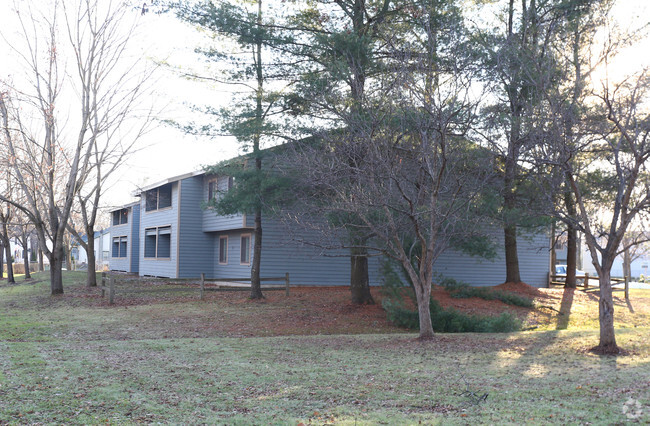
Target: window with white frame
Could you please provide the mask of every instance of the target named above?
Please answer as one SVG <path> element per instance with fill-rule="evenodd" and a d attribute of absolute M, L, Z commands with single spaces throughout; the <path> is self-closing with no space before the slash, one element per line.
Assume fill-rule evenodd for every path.
<path fill-rule="evenodd" d="M 228 250 L 228 237 L 226 236 L 220 236 L 219 239 L 219 264 L 227 264 L 228 260 L 227 252 Z"/>
<path fill-rule="evenodd" d="M 171 207 L 172 203 L 172 184 L 168 183 L 157 188 L 150 190 L 145 193 L 145 204 L 146 211 L 153 211 Z"/>
<path fill-rule="evenodd" d="M 112 257 L 115 258 L 127 257 L 127 236 L 121 236 L 113 238 L 112 252 Z"/>
<path fill-rule="evenodd" d="M 145 228 L 145 237 L 144 258 L 158 258 L 169 259 L 171 256 L 171 226 L 162 226 L 164 227 Z"/>
<path fill-rule="evenodd" d="M 240 263 L 246 265 L 250 264 L 251 234 L 241 234 L 240 259 Z"/>

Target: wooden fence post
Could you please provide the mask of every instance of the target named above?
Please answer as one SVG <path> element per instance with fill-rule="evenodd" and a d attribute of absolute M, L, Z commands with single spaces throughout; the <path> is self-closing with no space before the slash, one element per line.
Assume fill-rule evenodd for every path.
<path fill-rule="evenodd" d="M 551 272 L 549 271 L 547 275 L 548 279 L 547 277 L 547 288 L 551 288 L 552 278 Z"/>
<path fill-rule="evenodd" d="M 101 297 L 103 298 L 105 297 L 106 279 L 106 273 L 104 272 L 102 272 L 101 283 Z"/>
<path fill-rule="evenodd" d="M 624 284 L 624 290 L 625 298 L 626 302 L 629 302 L 629 282 L 630 278 L 629 276 L 625 276 L 624 279 L 625 279 Z"/>
<path fill-rule="evenodd" d="M 204 300 L 204 289 L 205 275 L 206 274 L 202 273 L 200 275 L 200 299 L 203 300 Z"/>
<path fill-rule="evenodd" d="M 289 296 L 289 288 L 290 284 L 289 275 L 288 271 L 285 275 L 285 295 L 288 296 Z"/>
<path fill-rule="evenodd" d="M 115 278 L 111 277 L 109 280 L 109 286 L 110 284 L 109 291 L 109 304 L 112 305 L 114 304 L 115 284 Z"/>
<path fill-rule="evenodd" d="M 584 288 L 586 291 L 589 287 L 589 274 L 587 273 L 585 273 L 584 284 Z"/>

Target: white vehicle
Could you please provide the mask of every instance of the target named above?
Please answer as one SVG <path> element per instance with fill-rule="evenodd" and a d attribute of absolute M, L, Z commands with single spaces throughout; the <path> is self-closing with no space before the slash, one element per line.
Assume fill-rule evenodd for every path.
<path fill-rule="evenodd" d="M 563 281 L 566 279 L 567 265 L 556 265 L 555 268 L 555 272 L 556 280 L 559 281 Z M 583 283 L 584 281 L 585 272 L 580 270 L 576 269 L 576 282 L 579 283 Z"/>

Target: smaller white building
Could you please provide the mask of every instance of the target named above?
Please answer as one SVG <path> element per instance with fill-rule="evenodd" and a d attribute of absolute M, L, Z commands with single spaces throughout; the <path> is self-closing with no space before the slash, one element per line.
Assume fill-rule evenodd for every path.
<path fill-rule="evenodd" d="M 104 230 L 94 232 L 94 239 L 95 261 L 96 261 L 95 270 L 102 271 L 109 269 L 110 251 L 110 229 L 102 229 Z M 86 251 L 81 245 L 77 245 L 72 250 L 72 255 L 77 266 L 88 264 L 88 257 Z"/>

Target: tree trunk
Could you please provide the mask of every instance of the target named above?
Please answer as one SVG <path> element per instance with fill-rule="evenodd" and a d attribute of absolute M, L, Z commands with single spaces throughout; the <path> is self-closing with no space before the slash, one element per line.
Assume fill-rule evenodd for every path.
<path fill-rule="evenodd" d="M 264 298 L 261 289 L 260 272 L 262 245 L 262 226 L 261 209 L 257 208 L 255 214 L 254 241 L 253 257 L 251 271 L 251 290 L 250 299 L 260 299 Z"/>
<path fill-rule="evenodd" d="M 40 243 L 39 241 L 38 252 L 38 266 L 39 272 L 43 272 L 44 271 L 44 267 L 43 252 L 41 248 L 40 247 Z"/>
<path fill-rule="evenodd" d="M 4 244 L 6 259 L 7 259 L 6 264 L 7 282 L 10 283 L 15 283 L 14 275 L 13 270 L 13 263 L 10 245 L 6 240 Z"/>
<path fill-rule="evenodd" d="M 353 304 L 373 304 L 375 303 L 370 292 L 368 268 L 368 263 L 367 250 L 364 248 L 351 248 L 351 275 L 350 282 L 352 301 Z"/>
<path fill-rule="evenodd" d="M 569 225 L 567 231 L 567 262 L 566 275 L 565 288 L 576 288 L 576 280 L 577 258 L 577 230 L 571 225 Z"/>
<path fill-rule="evenodd" d="M 516 282 L 521 282 L 518 258 L 517 245 L 517 226 L 512 216 L 516 206 L 516 190 L 515 186 L 516 172 L 516 151 L 514 146 L 511 146 L 506 161 L 505 170 L 503 203 L 506 216 L 504 230 L 504 243 L 506 270 L 506 282 Z M 514 145 L 518 136 L 518 127 L 513 124 L 513 127 L 510 144 Z"/>
<path fill-rule="evenodd" d="M 87 258 L 87 280 L 86 287 L 97 287 L 96 268 L 95 250 L 94 243 L 94 231 L 90 232 L 92 233 L 87 233 L 88 237 L 88 241 L 86 246 Z"/>
<path fill-rule="evenodd" d="M 599 302 L 600 341 L 597 350 L 603 353 L 617 353 L 620 352 L 615 339 L 614 320 L 614 308 L 612 290 L 610 277 L 611 271 L 611 265 L 608 269 L 603 268 L 599 276 L 600 293 Z"/>
<path fill-rule="evenodd" d="M 30 262 L 28 248 L 28 239 L 26 234 L 23 234 L 22 238 L 23 252 L 23 258 L 25 270 L 25 280 L 31 279 L 30 266 Z"/>
<path fill-rule="evenodd" d="M 73 266 L 72 257 L 72 246 L 69 242 L 64 248 L 65 258 L 66 268 L 69 272 L 70 271 L 74 270 Z"/>
<path fill-rule="evenodd" d="M 631 279 L 631 256 L 629 251 L 629 247 L 624 250 L 623 257 L 623 269 L 624 277 L 629 277 L 627 278 Z"/>
<path fill-rule="evenodd" d="M 419 340 L 431 340 L 434 336 L 434 332 L 432 326 L 430 310 L 431 287 L 431 283 L 425 284 L 427 283 L 416 283 L 416 293 L 418 306 L 419 324 Z"/>
<path fill-rule="evenodd" d="M 0 279 L 4 279 L 4 247 L 1 243 L 0 246 Z"/>
<path fill-rule="evenodd" d="M 506 275 L 506 282 L 521 282 L 519 267 L 517 248 L 517 239 L 516 237 L 517 229 L 516 225 L 509 225 L 504 228 L 505 244 Z"/>
<path fill-rule="evenodd" d="M 577 237 L 578 239 L 577 231 L 574 225 L 569 221 L 567 225 L 567 264 L 566 271 L 565 288 L 576 288 L 576 279 L 577 257 L 578 254 L 577 249 Z M 570 219 L 575 218 L 577 214 L 574 200 L 570 189 L 567 189 L 564 193 L 564 201 L 567 213 Z"/>
<path fill-rule="evenodd" d="M 63 247 L 59 246 L 54 249 L 49 257 L 50 265 L 51 293 L 53 295 L 63 294 L 63 288 L 62 271 L 63 263 L 65 255 L 64 252 Z"/>
<path fill-rule="evenodd" d="M 261 269 L 262 237 L 262 193 L 261 182 L 262 160 L 260 150 L 261 129 L 264 118 L 263 103 L 264 89 L 264 80 L 262 58 L 262 39 L 260 35 L 255 41 L 255 51 L 254 49 L 256 78 L 257 82 L 256 99 L 255 120 L 256 128 L 253 137 L 253 153 L 255 160 L 255 171 L 257 174 L 257 205 L 255 206 L 254 233 L 254 243 L 253 256 L 251 268 L 251 288 L 250 299 L 260 299 L 264 298 L 261 289 L 261 283 L 260 279 Z M 262 0 L 257 0 L 257 27 L 260 28 L 262 24 Z"/>

